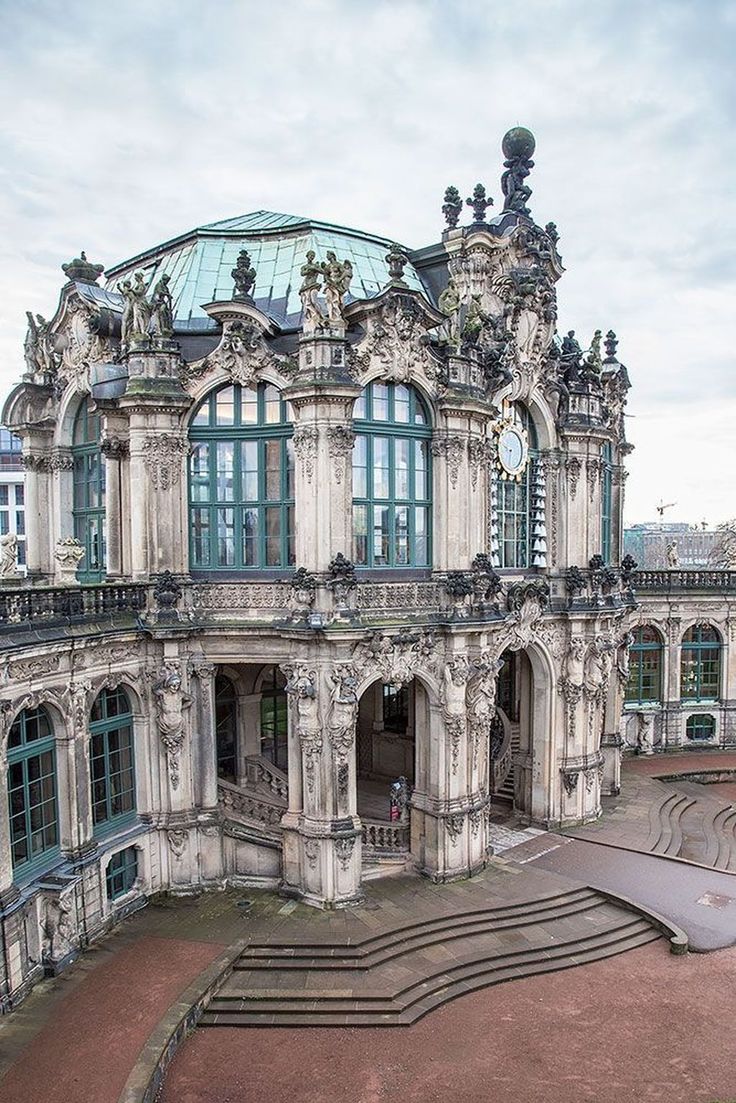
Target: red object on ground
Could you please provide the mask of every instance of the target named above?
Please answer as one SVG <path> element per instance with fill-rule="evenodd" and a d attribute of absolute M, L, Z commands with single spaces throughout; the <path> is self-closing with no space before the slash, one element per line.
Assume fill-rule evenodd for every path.
<path fill-rule="evenodd" d="M 199 1029 L 174 1058 L 160 1103 L 346 1103 L 544 1103 L 709 1103 L 736 1098 L 736 1033 L 728 1028 L 733 1016 L 736 975 L 736 948 L 706 955 L 671 956 L 663 941 L 590 965 L 508 983 L 462 997 L 407 1028 Z"/>
<path fill-rule="evenodd" d="M 179 995 L 225 949 L 221 944 L 143 937 L 121 949 L 113 958 L 93 969 L 56 1007 L 50 1021 L 31 1041 L 0 1083 L 1 1103 L 116 1103 L 128 1076 L 152 1030 Z"/>

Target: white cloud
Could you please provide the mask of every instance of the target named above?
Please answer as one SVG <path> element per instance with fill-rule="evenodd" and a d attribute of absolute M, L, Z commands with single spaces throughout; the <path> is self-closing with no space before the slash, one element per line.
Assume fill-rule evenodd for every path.
<path fill-rule="evenodd" d="M 632 379 L 630 434 L 636 446 L 627 489 L 630 519 L 652 519 L 658 497 L 677 501 L 681 519 L 718 521 L 736 512 L 731 474 L 736 466 L 732 337 L 734 306 L 734 131 L 736 16 L 733 2 L 530 0 L 521 8 L 480 2 L 316 0 L 268 5 L 253 1 L 129 0 L 121 7 L 43 0 L 17 5 L 0 2 L 0 100 L 6 107 L 2 136 L 0 348 L 0 386 L 4 391 L 21 373 L 25 309 L 51 314 L 62 280 L 59 265 L 84 247 L 92 259 L 113 263 L 198 224 L 264 207 L 366 228 L 419 247 L 438 238 L 441 196 L 450 181 L 468 194 L 479 178 L 499 198 L 500 136 L 517 121 L 531 127 L 538 139 L 532 208 L 539 222 L 557 221 L 567 272 L 559 288 L 561 324 L 585 337 L 597 327 L 616 329 Z"/>

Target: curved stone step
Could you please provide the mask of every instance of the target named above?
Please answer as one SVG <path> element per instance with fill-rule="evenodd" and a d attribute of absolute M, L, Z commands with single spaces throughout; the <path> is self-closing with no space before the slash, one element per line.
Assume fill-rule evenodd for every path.
<path fill-rule="evenodd" d="M 396 927 L 391 930 L 347 944 L 343 942 L 255 942 L 248 945 L 235 963 L 235 969 L 302 967 L 307 960 L 312 968 L 319 962 L 329 967 L 330 962 L 338 958 L 352 968 L 361 968 L 361 962 L 369 962 L 378 954 L 396 947 L 403 952 L 415 940 L 428 938 L 438 940 L 467 925 L 483 923 L 488 930 L 498 927 L 524 926 L 533 921 L 538 922 L 562 909 L 584 910 L 602 903 L 601 898 L 590 888 L 579 888 L 549 896 L 512 904 L 445 914 Z"/>
<path fill-rule="evenodd" d="M 454 966 L 441 968 L 389 995 L 376 990 L 356 992 L 321 990 L 307 991 L 267 990 L 261 1000 L 258 994 L 220 995 L 212 1000 L 201 1021 L 204 1026 L 242 1026 L 409 1025 L 437 1007 L 469 991 L 525 976 L 561 969 L 611 956 L 646 944 L 660 937 L 644 919 L 636 917 L 600 932 L 547 945 L 480 957 L 460 958 Z"/>

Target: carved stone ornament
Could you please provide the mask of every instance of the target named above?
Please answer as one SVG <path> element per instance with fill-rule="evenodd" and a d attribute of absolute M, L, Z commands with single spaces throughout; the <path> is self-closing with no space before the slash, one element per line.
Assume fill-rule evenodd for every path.
<path fill-rule="evenodd" d="M 171 571 L 167 569 L 158 577 L 153 592 L 154 599 L 158 607 L 165 611 L 171 611 L 175 609 L 183 592 L 182 587 L 173 575 Z"/>
<path fill-rule="evenodd" d="M 364 672 L 375 671 L 380 675 L 384 683 L 399 689 L 411 681 L 419 669 L 432 669 L 434 665 L 435 639 L 430 633 L 402 631 L 393 637 L 381 632 L 375 632 L 367 642 L 360 643 L 356 648 L 354 654 L 354 661 L 357 668 Z"/>
<path fill-rule="evenodd" d="M 357 679 L 354 666 L 350 663 L 337 664 L 330 672 L 329 679 L 332 687 L 328 729 L 333 750 L 338 760 L 345 761 L 354 744 L 356 723 L 358 710 Z"/>
<path fill-rule="evenodd" d="M 509 616 L 505 619 L 508 636 L 504 636 L 505 645 L 513 650 L 525 648 L 532 642 L 538 625 L 548 604 L 549 598 L 549 590 L 546 582 L 540 579 L 535 579 L 529 582 L 512 584 L 509 588 L 508 593 Z"/>
<path fill-rule="evenodd" d="M 181 477 L 183 465 L 182 460 L 189 450 L 189 443 L 186 437 L 179 434 L 165 432 L 148 435 L 143 441 L 143 452 L 146 458 L 148 470 L 152 485 L 163 490 L 168 490 L 178 485 Z"/>
<path fill-rule="evenodd" d="M 268 367 L 287 376 L 293 374 L 293 362 L 287 357 L 274 353 L 267 343 L 263 330 L 257 322 L 248 317 L 224 321 L 222 338 L 216 349 L 201 362 L 201 370 L 193 365 L 184 369 L 190 377 L 214 369 L 220 369 L 234 382 L 246 387 L 253 386 L 262 370 Z"/>
<path fill-rule="evenodd" d="M 571 797 L 577 789 L 580 774 L 580 770 L 563 768 L 562 774 L 562 778 L 565 791 L 568 797 Z"/>
<path fill-rule="evenodd" d="M 571 500 L 575 498 L 582 468 L 582 464 L 579 457 L 574 455 L 566 457 L 565 464 L 568 476 L 568 482 Z"/>
<path fill-rule="evenodd" d="M 85 548 L 76 538 L 70 536 L 57 539 L 54 555 L 58 565 L 60 580 L 63 584 L 73 584 L 76 580 L 76 572 L 82 560 L 86 554 Z"/>
<path fill-rule="evenodd" d="M 184 713 L 192 704 L 192 697 L 183 690 L 181 674 L 175 666 L 168 665 L 163 667 L 152 687 L 158 728 L 161 740 L 167 755 L 170 781 L 173 789 L 178 789 L 180 782 L 180 759 L 185 727 Z"/>
<path fill-rule="evenodd" d="M 61 265 L 62 270 L 66 276 L 68 280 L 78 282 L 92 284 L 96 284 L 99 278 L 104 273 L 104 265 L 100 264 L 95 264 L 88 261 L 85 251 L 81 251 L 81 256 Z"/>
<path fill-rule="evenodd" d="M 295 717 L 296 732 L 301 745 L 307 789 L 311 795 L 315 790 L 315 777 L 317 761 L 322 752 L 323 740 L 320 725 L 316 671 L 303 664 L 282 668 L 287 676 L 286 693 L 292 698 Z"/>
<path fill-rule="evenodd" d="M 331 561 L 328 567 L 329 578 L 327 579 L 326 586 L 332 593 L 336 610 L 343 611 L 349 609 L 351 595 L 357 589 L 358 583 L 354 565 L 351 561 L 346 558 L 342 552 L 338 552 Z"/>
<path fill-rule="evenodd" d="M 361 354 L 368 356 L 371 363 L 379 362 L 381 380 L 403 383 L 409 382 L 415 373 L 420 372 L 433 381 L 439 378 L 441 363 L 431 352 L 427 329 L 434 325 L 415 295 L 395 292 L 387 296 L 378 308 L 368 315 L 366 336 L 360 345 Z"/>
<path fill-rule="evenodd" d="M 468 453 L 471 477 L 471 482 L 473 489 L 477 488 L 479 474 L 482 468 L 490 468 L 495 459 L 495 445 L 491 440 L 485 437 L 471 436 L 468 441 Z"/>
<path fill-rule="evenodd" d="M 450 840 L 454 842 L 459 838 L 463 831 L 466 818 L 466 813 L 462 812 L 451 814 L 445 817 L 444 822 Z"/>
<path fill-rule="evenodd" d="M 181 861 L 185 850 L 188 837 L 188 833 L 182 829 L 169 829 L 166 833 L 169 847 L 176 860 Z"/>
<path fill-rule="evenodd" d="M 14 581 L 21 577 L 18 567 L 18 536 L 14 533 L 7 533 L 0 536 L 0 581 Z"/>
<path fill-rule="evenodd" d="M 89 699 L 92 689 L 92 683 L 87 680 L 70 683 L 65 693 L 68 712 L 72 720 L 73 730 L 77 733 L 86 733 L 89 711 Z"/>
<path fill-rule="evenodd" d="M 342 868 L 346 870 L 349 866 L 355 844 L 355 835 L 347 835 L 349 836 L 337 837 L 335 840 L 335 850 L 338 861 Z"/>
<path fill-rule="evenodd" d="M 336 483 L 341 484 L 345 476 L 348 458 L 352 455 L 353 446 L 355 441 L 355 434 L 349 426 L 341 425 L 332 425 L 327 430 L 329 454 L 333 464 L 332 469 Z"/>
<path fill-rule="evenodd" d="M 463 207 L 463 203 L 458 190 L 455 186 L 451 185 L 446 188 L 443 201 L 442 212 L 449 229 L 456 229 Z"/>
<path fill-rule="evenodd" d="M 453 775 L 457 772 L 459 761 L 459 751 L 466 728 L 467 711 L 466 706 L 466 687 L 471 671 L 467 655 L 457 654 L 447 661 L 444 670 L 441 691 L 442 715 L 451 746 L 451 766 Z"/>
<path fill-rule="evenodd" d="M 443 456 L 446 461 L 451 485 L 453 489 L 457 486 L 460 466 L 464 452 L 464 445 L 463 438 L 457 435 L 449 435 L 440 437 L 434 437 L 431 442 L 431 452 L 434 457 Z"/>
<path fill-rule="evenodd" d="M 298 621 L 307 622 L 315 600 L 317 580 L 306 568 L 302 567 L 296 570 L 290 581 L 291 598 L 290 602 L 293 618 Z"/>
<path fill-rule="evenodd" d="M 102 439 L 100 447 L 102 453 L 106 459 L 117 460 L 121 460 L 129 455 L 129 441 L 115 436 L 109 436 Z"/>
<path fill-rule="evenodd" d="M 296 457 L 299 461 L 309 484 L 313 481 L 319 434 L 317 427 L 310 425 L 297 425 L 294 431 L 292 440 Z"/>

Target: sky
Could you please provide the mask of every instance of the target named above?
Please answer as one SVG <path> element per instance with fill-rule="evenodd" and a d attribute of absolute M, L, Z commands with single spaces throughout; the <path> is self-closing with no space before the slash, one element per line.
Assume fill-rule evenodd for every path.
<path fill-rule="evenodd" d="M 90 4 L 88 0 L 0 0 L 0 396 L 22 375 L 25 310 L 53 315 L 64 278 L 59 265 L 85 249 L 91 260 L 110 265 L 193 227 L 262 208 L 365 229 L 417 248 L 439 240 L 443 189 L 452 182 L 467 196 L 481 180 L 500 207 L 501 137 L 513 124 L 528 126 L 537 139 L 531 208 L 537 223 L 557 222 L 566 272 L 558 286 L 560 330 L 575 329 L 583 345 L 596 328 L 615 330 L 632 380 L 626 432 L 635 449 L 628 461 L 627 523 L 656 520 L 656 503 L 670 503 L 665 520 L 718 523 L 736 515 L 736 368 L 733 338 L 736 306 L 736 0 L 527 0 L 522 5 L 490 0 L 259 0 L 126 0 L 121 4 Z"/>

